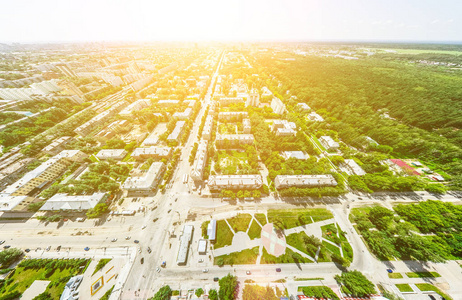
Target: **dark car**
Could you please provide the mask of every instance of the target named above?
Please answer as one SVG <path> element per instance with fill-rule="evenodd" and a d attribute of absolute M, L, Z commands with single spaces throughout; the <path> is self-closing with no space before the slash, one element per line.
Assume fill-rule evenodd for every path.
<path fill-rule="evenodd" d="M 281 268 L 276 268 L 276 272 L 281 272 Z"/>
<path fill-rule="evenodd" d="M 7 249 L 11 247 L 10 245 L 6 245 L 2 247 L 5 249 Z"/>
<path fill-rule="evenodd" d="M 218 277 L 214 277 L 213 281 L 214 279 L 214 282 L 218 282 L 219 280 L 219 278 Z"/>
<path fill-rule="evenodd" d="M 27 253 L 31 251 L 30 249 L 25 249 L 25 253 L 26 251 Z"/>
<path fill-rule="evenodd" d="M 145 257 L 141 258 L 140 263 L 143 264 L 144 262 L 144 258 Z"/>
<path fill-rule="evenodd" d="M 147 250 L 148 253 L 151 253 L 152 251 L 150 247 L 148 247 Z"/>
<path fill-rule="evenodd" d="M 56 250 L 59 251 L 60 251 L 62 246 L 60 245 L 59 245 Z"/>
<path fill-rule="evenodd" d="M 389 273 L 393 273 L 393 270 L 391 269 L 387 269 L 388 274 Z"/>
<path fill-rule="evenodd" d="M 139 243 L 139 240 L 134 240 L 134 243 Z"/>
<path fill-rule="evenodd" d="M 85 251 L 89 251 L 91 249 L 89 247 L 85 247 L 84 249 Z"/>

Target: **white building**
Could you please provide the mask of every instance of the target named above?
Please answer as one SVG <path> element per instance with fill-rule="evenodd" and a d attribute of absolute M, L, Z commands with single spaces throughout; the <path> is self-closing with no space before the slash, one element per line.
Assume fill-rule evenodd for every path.
<path fill-rule="evenodd" d="M 352 159 L 345 159 L 344 164 L 345 168 L 347 168 L 352 174 L 362 176 L 366 174 L 366 172 Z"/>
<path fill-rule="evenodd" d="M 285 111 L 286 113 L 286 108 L 282 101 L 279 98 L 275 97 L 274 96 L 271 102 L 271 108 L 272 108 L 274 113 L 279 114 L 283 114 Z"/>
<path fill-rule="evenodd" d="M 207 151 L 208 141 L 206 140 L 201 140 L 198 147 L 193 165 L 191 172 L 191 178 L 196 181 L 201 181 L 203 178 L 203 174 L 207 160 Z"/>
<path fill-rule="evenodd" d="M 299 187 L 301 188 L 306 187 L 332 186 L 336 186 L 337 183 L 333 176 L 329 174 L 325 175 L 277 175 L 274 181 L 275 187 L 278 189 L 282 188 Z"/>
<path fill-rule="evenodd" d="M 288 159 L 293 158 L 301 160 L 305 160 L 310 157 L 309 156 L 309 155 L 302 151 L 284 151 L 283 150 L 282 155 L 285 159 Z"/>
<path fill-rule="evenodd" d="M 243 133 L 246 134 L 250 134 L 251 132 L 251 124 L 250 119 L 243 119 L 242 124 L 243 122 Z"/>
<path fill-rule="evenodd" d="M 308 116 L 308 117 L 311 121 L 322 122 L 324 121 L 323 117 L 318 114 L 315 112 L 311 112 Z"/>
<path fill-rule="evenodd" d="M 183 130 L 185 125 L 185 121 L 179 121 L 175 123 L 177 124 L 176 125 L 171 134 L 167 137 L 167 141 L 171 142 L 174 141 L 178 141 L 181 134 Z"/>
<path fill-rule="evenodd" d="M 293 122 L 289 122 L 286 120 L 274 120 L 273 123 L 272 127 L 273 133 L 274 131 L 277 136 L 295 136 L 296 134 L 296 124 Z"/>
<path fill-rule="evenodd" d="M 192 108 L 189 107 L 184 110 L 186 111 L 180 112 L 175 112 L 173 115 L 173 117 L 179 120 L 184 120 L 188 119 L 192 116 L 193 112 Z"/>
<path fill-rule="evenodd" d="M 144 160 L 149 158 L 158 159 L 167 158 L 170 156 L 171 152 L 171 148 L 169 147 L 147 147 L 141 148 L 141 147 L 133 150 L 132 154 L 131 152 L 131 157 L 135 158 L 137 160 Z"/>
<path fill-rule="evenodd" d="M 311 108 L 305 103 L 297 103 L 297 107 L 298 107 L 303 111 L 305 112 L 310 110 Z"/>
<path fill-rule="evenodd" d="M 173 106 L 179 104 L 180 101 L 178 100 L 159 100 L 156 104 L 157 106 L 164 107 Z"/>
<path fill-rule="evenodd" d="M 204 125 L 202 133 L 202 138 L 206 140 L 210 140 L 212 131 L 214 116 L 209 114 L 210 115 L 207 115 Z"/>
<path fill-rule="evenodd" d="M 73 138 L 69 136 L 64 136 L 56 139 L 42 150 L 43 152 L 51 155 L 55 155 L 59 153 L 60 151 L 64 150 L 65 145 L 67 145 Z"/>
<path fill-rule="evenodd" d="M 246 112 L 220 112 L 218 115 L 218 120 L 223 121 L 223 120 L 230 121 L 230 120 L 237 121 L 241 120 L 245 118 L 248 118 L 248 113 Z"/>
<path fill-rule="evenodd" d="M 129 105 L 118 114 L 122 116 L 127 116 L 131 115 L 132 112 L 135 112 L 151 106 L 151 101 L 148 99 L 140 99 L 134 102 Z"/>
<path fill-rule="evenodd" d="M 57 211 L 61 210 L 66 211 L 82 211 L 94 208 L 94 207 L 104 199 L 106 194 L 104 193 L 95 193 L 91 195 L 82 195 L 70 196 L 64 193 L 56 194 L 48 200 L 46 202 L 40 209 L 42 211 Z"/>
<path fill-rule="evenodd" d="M 321 136 L 319 139 L 319 141 L 322 145 L 328 151 L 336 151 L 339 147 L 339 143 L 335 142 L 330 136 Z"/>
<path fill-rule="evenodd" d="M 249 98 L 248 96 L 246 103 L 246 106 L 251 106 L 258 107 L 259 105 L 260 96 L 257 90 L 253 88 L 249 94 Z"/>
<path fill-rule="evenodd" d="M 194 226 L 192 225 L 185 225 L 183 231 L 183 232 L 180 238 L 180 244 L 178 252 L 177 260 L 177 264 L 180 265 L 184 265 L 186 264 L 189 251 L 189 249 L 192 239 L 194 231 Z"/>
<path fill-rule="evenodd" d="M 219 103 L 221 107 L 226 107 L 232 105 L 230 104 L 235 104 L 244 103 L 244 98 L 240 97 L 220 97 L 218 100 Z"/>
<path fill-rule="evenodd" d="M 122 187 L 126 191 L 131 194 L 144 195 L 148 195 L 156 189 L 158 184 L 161 182 L 163 173 L 165 169 L 164 163 L 160 162 L 153 162 L 152 164 L 145 174 L 141 176 L 131 177 L 127 178 Z"/>
<path fill-rule="evenodd" d="M 261 175 L 209 175 L 208 185 L 211 190 L 217 190 L 219 191 L 223 189 L 259 189 L 263 184 L 263 180 Z"/>
<path fill-rule="evenodd" d="M 220 135 L 219 133 L 216 138 L 215 143 L 216 147 L 238 147 L 244 145 L 250 145 L 254 143 L 254 138 L 253 134 L 226 134 Z"/>
<path fill-rule="evenodd" d="M 116 160 L 121 160 L 126 156 L 128 152 L 126 150 L 122 149 L 101 149 L 96 155 L 97 158 L 101 160 L 113 159 Z"/>
<path fill-rule="evenodd" d="M 215 219 L 212 219 L 208 225 L 207 228 L 207 235 L 209 240 L 211 241 L 215 241 L 216 239 L 217 224 Z"/>

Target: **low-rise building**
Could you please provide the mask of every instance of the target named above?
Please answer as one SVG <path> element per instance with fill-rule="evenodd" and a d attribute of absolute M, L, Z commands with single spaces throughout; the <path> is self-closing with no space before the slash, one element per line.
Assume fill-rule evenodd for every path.
<path fill-rule="evenodd" d="M 318 114 L 315 112 L 311 112 L 308 116 L 308 117 L 311 121 L 322 122 L 324 121 L 323 117 Z"/>
<path fill-rule="evenodd" d="M 224 134 L 222 135 L 217 135 L 215 142 L 216 147 L 220 148 L 239 147 L 243 145 L 250 145 L 254 143 L 254 138 L 253 134 Z"/>
<path fill-rule="evenodd" d="M 119 115 L 124 116 L 128 116 L 132 114 L 132 112 L 135 112 L 140 110 L 151 106 L 151 100 L 149 99 L 140 99 L 134 102 L 129 105 L 119 113 Z"/>
<path fill-rule="evenodd" d="M 178 100 L 159 100 L 156 104 L 157 106 L 162 107 L 166 107 L 173 106 L 179 104 L 180 101 Z"/>
<path fill-rule="evenodd" d="M 344 161 L 344 165 L 352 174 L 362 176 L 366 174 L 366 172 L 352 159 L 345 159 Z"/>
<path fill-rule="evenodd" d="M 167 141 L 171 142 L 176 141 L 178 141 L 183 130 L 185 126 L 185 121 L 177 121 L 175 127 L 172 132 L 167 138 Z"/>
<path fill-rule="evenodd" d="M 122 149 L 101 149 L 96 155 L 96 157 L 100 160 L 114 159 L 115 160 L 121 160 L 126 156 L 128 152 L 126 150 Z"/>
<path fill-rule="evenodd" d="M 331 186 L 336 186 L 337 183 L 333 176 L 329 174 L 325 175 L 276 175 L 274 182 L 276 189 L 284 188 L 297 187 L 301 188 L 308 187 Z"/>
<path fill-rule="evenodd" d="M 232 105 L 230 104 L 234 104 L 245 103 L 244 98 L 240 97 L 221 97 L 218 99 L 218 103 L 219 103 L 221 107 L 226 107 Z"/>
<path fill-rule="evenodd" d="M 43 152 L 47 154 L 54 155 L 58 154 L 60 151 L 64 150 L 65 147 L 73 138 L 69 136 L 64 136 L 56 139 L 42 150 Z"/>
<path fill-rule="evenodd" d="M 251 132 L 251 124 L 250 119 L 246 119 L 248 118 L 244 119 L 243 118 L 242 124 L 243 122 L 243 133 L 246 134 L 250 134 Z"/>
<path fill-rule="evenodd" d="M 311 108 L 305 103 L 297 103 L 297 107 L 301 109 L 301 110 L 305 112 L 311 110 Z"/>
<path fill-rule="evenodd" d="M 288 159 L 293 158 L 301 160 L 305 160 L 310 157 L 309 156 L 309 155 L 302 151 L 284 151 L 283 150 L 282 155 L 285 159 Z"/>
<path fill-rule="evenodd" d="M 209 175 L 208 185 L 211 190 L 217 190 L 219 191 L 223 189 L 259 189 L 263 184 L 263 180 L 261 175 Z"/>
<path fill-rule="evenodd" d="M 9 194 L 6 194 L 0 193 L 0 211 L 23 211 L 27 210 L 28 205 L 32 203 L 35 199 L 33 197 L 25 196 L 26 195 L 18 196 L 13 196 Z"/>
<path fill-rule="evenodd" d="M 25 174 L 23 177 L 6 188 L 2 193 L 11 195 L 12 196 L 23 196 L 28 194 L 34 189 L 43 187 L 48 183 L 53 181 L 57 178 L 74 162 L 81 162 L 88 155 L 78 150 L 63 150 L 57 155 L 48 160 L 35 169 Z"/>
<path fill-rule="evenodd" d="M 319 139 L 319 141 L 322 145 L 328 151 L 334 151 L 338 150 L 339 146 L 339 143 L 334 141 L 330 136 L 321 136 Z"/>
<path fill-rule="evenodd" d="M 173 117 L 179 120 L 184 120 L 188 119 L 192 116 L 193 112 L 192 108 L 189 107 L 184 110 L 186 111 L 180 112 L 175 112 L 173 115 Z"/>
<path fill-rule="evenodd" d="M 293 122 L 289 122 L 286 120 L 274 120 L 273 122 L 272 129 L 274 133 L 275 131 L 276 136 L 295 136 L 296 134 L 296 124 Z"/>
<path fill-rule="evenodd" d="M 246 112 L 220 112 L 218 115 L 218 120 L 221 121 L 239 121 L 245 118 L 248 118 L 248 113 Z"/>
<path fill-rule="evenodd" d="M 180 239 L 180 244 L 178 252 L 177 260 L 177 264 L 180 265 L 185 265 L 187 261 L 189 250 L 189 249 L 192 239 L 194 231 L 194 226 L 192 225 L 185 225 L 181 236 Z"/>
<path fill-rule="evenodd" d="M 124 101 L 120 101 L 114 103 L 111 108 L 107 110 L 102 112 L 85 123 L 75 129 L 74 132 L 79 135 L 84 137 L 87 135 L 99 125 L 103 123 L 122 109 L 128 105 L 128 102 Z"/>
<path fill-rule="evenodd" d="M 102 202 L 105 199 L 106 195 L 105 193 L 95 193 L 91 195 L 81 195 L 71 196 L 62 192 L 51 197 L 40 209 L 42 211 L 85 211 L 94 208 L 97 204 Z"/>
<path fill-rule="evenodd" d="M 216 240 L 217 224 L 215 219 L 212 219 L 209 223 L 207 227 L 207 233 L 208 239 L 212 242 L 214 242 Z"/>
<path fill-rule="evenodd" d="M 155 159 L 159 159 L 166 158 L 170 157 L 171 152 L 171 148 L 169 147 L 141 147 L 133 150 L 132 154 L 131 152 L 131 157 L 135 158 L 137 160 L 143 160 L 151 158 Z"/>
<path fill-rule="evenodd" d="M 207 151 L 208 141 L 206 140 L 201 140 L 198 147 L 193 165 L 193 167 L 191 171 L 191 178 L 196 181 L 201 181 L 203 178 L 203 174 L 207 160 Z"/>
<path fill-rule="evenodd" d="M 165 166 L 163 162 L 153 162 L 148 170 L 142 176 L 130 177 L 125 181 L 122 187 L 130 194 L 143 195 L 148 195 L 155 190 L 162 179 L 163 173 L 165 169 Z"/>
<path fill-rule="evenodd" d="M 202 138 L 206 140 L 210 140 L 211 138 L 214 116 L 209 114 L 206 118 L 206 121 L 205 121 L 202 133 Z"/>
<path fill-rule="evenodd" d="M 198 253 L 201 255 L 205 255 L 207 251 L 207 240 L 203 239 L 200 239 L 198 243 Z"/>

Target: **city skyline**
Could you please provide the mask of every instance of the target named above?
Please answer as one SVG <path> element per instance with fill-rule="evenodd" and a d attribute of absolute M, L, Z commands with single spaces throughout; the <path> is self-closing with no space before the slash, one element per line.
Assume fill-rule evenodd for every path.
<path fill-rule="evenodd" d="M 0 16 L 0 27 L 9 29 L 0 31 L 0 42 L 9 43 L 118 41 L 276 41 L 320 40 L 347 41 L 398 41 L 457 42 L 461 41 L 458 33 L 462 27 L 462 22 L 456 14 L 462 10 L 462 3 L 453 0 L 435 1 L 419 1 L 415 0 L 399 1 L 366 1 L 356 0 L 347 2 L 338 0 L 321 1 L 315 0 L 304 1 L 300 0 L 286 1 L 276 0 L 264 1 L 260 0 L 246 1 L 216 1 L 204 0 L 192 2 L 185 1 L 156 2 L 141 0 L 128 2 L 120 0 L 112 1 L 103 0 L 89 1 L 62 1 L 48 0 L 36 2 L 21 0 L 12 2 L 3 1 Z"/>

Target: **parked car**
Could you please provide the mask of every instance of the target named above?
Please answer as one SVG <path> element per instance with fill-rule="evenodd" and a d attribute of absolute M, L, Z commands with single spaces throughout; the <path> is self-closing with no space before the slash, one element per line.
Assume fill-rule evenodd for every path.
<path fill-rule="evenodd" d="M 161 270 L 158 266 L 156 269 L 156 273 L 157 271 L 159 273 Z"/>
<path fill-rule="evenodd" d="M 25 249 L 25 252 L 28 252 L 26 253 L 30 252 L 30 249 Z"/>
<path fill-rule="evenodd" d="M 126 236 L 125 238 L 126 240 L 130 240 L 131 237 L 130 236 Z"/>
<path fill-rule="evenodd" d="M 11 247 L 10 245 L 6 245 L 2 247 L 5 249 L 7 249 Z"/>
<path fill-rule="evenodd" d="M 204 273 L 208 273 L 210 271 L 207 269 L 203 269 L 202 272 Z"/>
<path fill-rule="evenodd" d="M 281 272 L 281 268 L 276 268 L 276 272 Z"/>
<path fill-rule="evenodd" d="M 1 240 L 0 242 L 0 246 L 1 245 L 5 243 L 5 240 Z"/>
<path fill-rule="evenodd" d="M 56 250 L 59 251 L 60 251 L 62 246 L 60 245 L 59 245 Z"/>
<path fill-rule="evenodd" d="M 119 239 L 115 238 L 114 238 L 110 241 L 113 242 L 115 242 Z"/>
<path fill-rule="evenodd" d="M 219 277 L 214 277 L 213 281 L 214 279 L 214 282 L 218 282 L 219 281 Z"/>
<path fill-rule="evenodd" d="M 152 251 L 150 247 L 148 247 L 147 250 L 148 253 L 151 253 Z"/>
<path fill-rule="evenodd" d="M 51 246 L 49 246 L 44 250 L 49 251 L 51 248 Z"/>
<path fill-rule="evenodd" d="M 248 275 L 251 275 L 251 271 L 246 271 L 247 276 Z"/>
<path fill-rule="evenodd" d="M 85 247 L 84 249 L 85 251 L 89 251 L 91 249 L 89 247 Z"/>
<path fill-rule="evenodd" d="M 134 240 L 134 243 L 139 243 L 139 240 Z"/>
<path fill-rule="evenodd" d="M 388 274 L 389 273 L 393 273 L 393 270 L 391 269 L 387 269 Z"/>
<path fill-rule="evenodd" d="M 141 264 L 145 263 L 144 262 L 144 257 L 142 257 L 140 261 Z"/>

